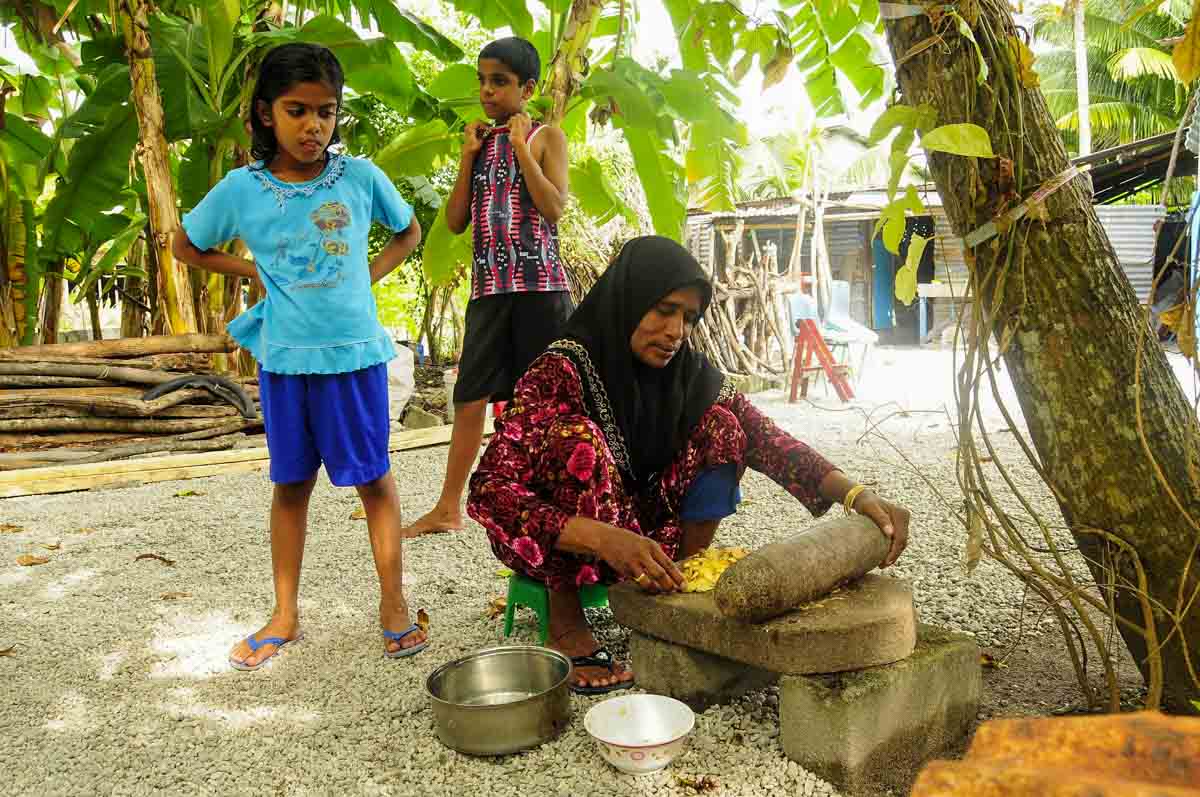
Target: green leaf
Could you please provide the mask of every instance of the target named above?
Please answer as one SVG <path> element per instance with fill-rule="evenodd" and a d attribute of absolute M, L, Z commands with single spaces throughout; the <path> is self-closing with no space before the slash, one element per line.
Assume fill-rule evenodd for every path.
<path fill-rule="evenodd" d="M 980 85 L 986 82 L 989 72 L 988 67 L 981 50 L 967 22 L 960 15 L 952 11 L 948 14 L 957 21 L 958 33 L 970 41 L 974 47 L 979 65 L 977 81 Z"/>
<path fill-rule="evenodd" d="M 210 85 L 216 85 L 232 57 L 234 41 L 234 30 L 241 12 L 241 3 L 237 0 L 203 0 L 200 6 L 201 14 L 201 23 L 206 35 L 208 58 L 208 72 Z"/>
<path fill-rule="evenodd" d="M 155 72 L 163 105 L 165 133 L 168 141 L 186 140 L 198 135 L 208 135 L 223 125 L 223 120 L 208 103 L 197 84 L 208 72 L 208 47 L 206 34 L 203 28 L 173 17 L 157 14 L 151 18 L 151 39 L 155 44 L 154 52 Z"/>
<path fill-rule="evenodd" d="M 431 54 L 445 63 L 457 62 L 464 57 L 464 53 L 460 47 L 437 30 L 413 14 L 396 6 L 394 0 L 355 0 L 355 4 L 363 17 L 373 19 L 385 37 L 394 42 L 404 42 Z"/>
<path fill-rule="evenodd" d="M 571 193 L 585 213 L 598 225 L 605 224 L 617 215 L 622 215 L 632 225 L 637 222 L 636 214 L 623 200 L 611 184 L 600 162 L 594 157 L 590 157 L 582 163 L 573 164 L 570 168 L 570 179 Z"/>
<path fill-rule="evenodd" d="M 122 232 L 112 239 L 109 248 L 99 262 L 92 264 L 84 264 L 84 278 L 78 282 L 74 292 L 73 301 L 80 302 L 89 288 L 101 277 L 116 273 L 118 261 L 126 257 L 133 244 L 141 234 L 146 224 L 146 216 L 139 214 L 132 218 Z"/>
<path fill-rule="evenodd" d="M 655 131 L 622 126 L 627 143 L 633 156 L 635 168 L 646 195 L 649 210 L 656 233 L 677 240 L 681 240 L 686 214 L 686 200 L 683 190 L 684 183 L 681 167 L 663 150 L 665 142 Z"/>
<path fill-rule="evenodd" d="M 469 226 L 462 235 L 456 235 L 450 230 L 446 221 L 446 204 L 443 203 L 429 231 L 424 244 L 422 264 L 426 277 L 435 287 L 447 284 L 464 269 L 470 269 L 473 256 L 473 237 Z"/>
<path fill-rule="evenodd" d="M 917 272 L 924 250 L 931 239 L 919 235 L 913 234 L 910 239 L 909 246 L 904 266 L 897 271 L 895 278 L 895 295 L 905 306 L 910 306 L 916 297 L 917 293 Z"/>
<path fill-rule="evenodd" d="M 643 89 L 615 70 L 594 71 L 581 89 L 581 94 L 602 103 L 609 97 L 613 98 L 618 105 L 617 114 L 626 124 L 639 128 L 656 129 L 659 111 Z"/>
<path fill-rule="evenodd" d="M 484 28 L 492 31 L 505 27 L 510 27 L 515 35 L 529 39 L 533 31 L 533 19 L 524 0 L 450 0 L 453 7 L 477 19 Z"/>
<path fill-rule="evenodd" d="M 831 46 L 839 43 L 856 28 L 859 23 L 858 16 L 846 0 L 824 0 L 814 3 L 820 26 Z"/>
<path fill-rule="evenodd" d="M 831 64 L 826 63 L 808 76 L 805 83 L 808 96 L 818 117 L 825 117 L 836 116 L 845 112 L 840 90 L 836 83 L 835 72 Z"/>
<path fill-rule="evenodd" d="M 41 76 L 24 76 L 20 81 L 20 92 L 17 98 L 20 102 L 22 115 L 29 117 L 49 118 L 50 110 L 55 94 L 55 89 L 49 80 Z"/>
<path fill-rule="evenodd" d="M 450 131 L 445 122 L 439 118 L 408 129 L 374 155 L 373 160 L 393 181 L 405 176 L 427 175 L 446 159 L 453 156 L 460 146 L 461 136 Z"/>
<path fill-rule="evenodd" d="M 987 131 L 977 125 L 968 123 L 941 125 L 922 136 L 921 145 L 926 151 L 937 151 L 964 156 L 987 158 L 995 158 Z"/>
<path fill-rule="evenodd" d="M 103 128 L 78 140 L 71 151 L 67 171 L 43 215 L 43 228 L 49 232 L 42 248 L 49 258 L 66 253 L 63 244 L 69 222 L 84 230 L 91 230 L 99 216 L 124 201 L 122 194 L 127 185 L 129 160 L 138 137 L 138 124 L 132 104 L 115 107 Z"/>
<path fill-rule="evenodd" d="M 915 107 L 898 103 L 888 107 L 879 117 L 873 125 L 868 138 L 869 146 L 875 146 L 887 137 L 896 128 L 909 131 L 930 129 L 936 122 L 936 112 L 929 104 L 923 104 Z"/>
<path fill-rule="evenodd" d="M 347 86 L 359 93 L 370 93 L 402 113 L 407 111 L 416 93 L 416 84 L 407 62 L 394 44 L 385 38 L 361 39 L 353 29 L 334 17 L 322 14 L 307 22 L 300 31 L 300 39 L 325 45 L 335 53 L 343 67 Z"/>
<path fill-rule="evenodd" d="M 926 210 L 916 191 L 915 187 L 909 186 L 904 196 L 894 199 L 881 209 L 881 215 L 875 226 L 874 235 L 879 235 L 882 228 L 882 239 L 886 248 L 894 254 L 898 254 L 900 245 L 905 228 L 907 213 L 911 212 L 914 215 L 924 215 Z"/>
<path fill-rule="evenodd" d="M 128 102 L 132 91 L 129 67 L 125 64 L 114 64 L 104 69 L 98 76 L 98 85 L 76 111 L 59 125 L 62 137 L 67 138 L 79 138 L 101 127 L 111 115 L 114 108 Z"/>
<path fill-rule="evenodd" d="M 454 64 L 442 70 L 428 86 L 427 91 L 432 95 L 440 99 L 454 99 L 466 97 L 478 97 L 480 88 L 477 67 L 472 64 Z"/>
<path fill-rule="evenodd" d="M 4 113 L 4 127 L 0 131 L 0 145 L 4 148 L 8 161 L 12 164 L 23 164 L 38 165 L 50 154 L 51 140 L 36 127 L 12 113 Z"/>
<path fill-rule="evenodd" d="M 868 96 L 881 89 L 884 78 L 884 70 L 872 61 L 873 55 L 872 48 L 865 38 L 858 33 L 854 33 L 836 50 L 829 55 L 830 62 L 850 81 L 860 96 Z"/>
<path fill-rule="evenodd" d="M 211 141 L 206 138 L 198 137 L 190 143 L 179 166 L 179 190 L 181 207 L 184 213 L 195 207 L 211 188 L 210 181 L 211 170 L 210 151 Z"/>

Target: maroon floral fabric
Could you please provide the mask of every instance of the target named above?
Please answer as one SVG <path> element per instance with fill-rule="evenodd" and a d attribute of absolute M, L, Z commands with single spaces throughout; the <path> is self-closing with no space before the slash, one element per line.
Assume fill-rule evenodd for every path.
<path fill-rule="evenodd" d="M 825 513 L 832 503 L 818 494 L 819 484 L 835 467 L 811 448 L 780 429 L 739 393 L 712 405 L 693 430 L 685 447 L 655 483 L 638 494 L 623 480 L 603 431 L 586 413 L 582 384 L 573 362 L 559 354 L 543 354 L 520 380 L 471 481 L 466 512 L 486 528 L 494 554 L 509 567 L 558 590 L 618 580 L 618 575 L 601 559 L 556 550 L 557 537 L 569 519 L 578 514 L 653 538 L 673 558 L 680 542 L 679 511 L 689 486 L 703 470 L 735 462 L 739 479 L 747 466 L 764 473 L 802 502 L 815 517 Z"/>

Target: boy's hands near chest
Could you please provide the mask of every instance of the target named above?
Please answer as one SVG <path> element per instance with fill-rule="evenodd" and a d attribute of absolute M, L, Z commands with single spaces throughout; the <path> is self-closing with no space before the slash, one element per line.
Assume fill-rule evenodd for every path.
<path fill-rule="evenodd" d="M 568 168 L 566 138 L 558 127 L 546 126 L 530 144 L 529 135 L 533 128 L 532 121 L 526 113 L 515 114 L 508 121 L 510 142 L 531 196 L 538 210 L 550 223 L 555 223 L 560 219 L 565 208 L 568 192 Z"/>

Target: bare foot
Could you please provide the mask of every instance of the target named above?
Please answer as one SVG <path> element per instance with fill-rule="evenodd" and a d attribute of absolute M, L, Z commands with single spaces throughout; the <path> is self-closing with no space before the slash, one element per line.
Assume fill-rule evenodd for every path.
<path fill-rule="evenodd" d="M 381 625 L 384 630 L 394 633 L 402 633 L 412 625 L 408 608 L 406 601 L 402 598 L 392 606 L 388 607 L 381 601 L 380 608 Z M 399 641 L 386 638 L 386 652 L 393 653 L 422 644 L 428 639 L 424 630 L 419 628 L 405 635 Z"/>
<path fill-rule="evenodd" d="M 256 642 L 271 637 L 277 637 L 289 641 L 296 639 L 301 634 L 297 617 L 288 618 L 273 616 L 266 625 L 252 635 Z M 250 646 L 244 638 L 232 648 L 229 655 L 230 660 L 252 667 L 256 666 L 273 655 L 279 646 L 271 643 L 260 645 L 256 651 L 252 651 Z"/>
<path fill-rule="evenodd" d="M 573 678 L 574 685 L 578 687 L 603 687 L 632 681 L 635 673 L 613 660 L 611 667 L 593 666 L 574 667 Z M 594 654 L 600 647 L 589 626 L 585 625 L 564 632 L 554 638 L 550 647 L 571 658 Z"/>
<path fill-rule="evenodd" d="M 457 508 L 453 511 L 447 511 L 436 507 L 412 524 L 403 529 L 402 534 L 404 538 L 413 538 L 424 534 L 460 531 L 464 529 L 464 522 L 462 514 Z"/>

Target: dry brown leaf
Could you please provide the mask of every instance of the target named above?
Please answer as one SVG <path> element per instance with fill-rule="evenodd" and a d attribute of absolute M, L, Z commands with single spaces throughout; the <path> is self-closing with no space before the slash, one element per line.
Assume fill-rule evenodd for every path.
<path fill-rule="evenodd" d="M 964 558 L 964 568 L 967 574 L 972 573 L 978 564 L 982 555 L 983 545 L 983 524 L 982 515 L 971 507 L 968 511 L 969 516 L 968 535 Z"/>
<path fill-rule="evenodd" d="M 200 497 L 205 495 L 205 493 L 198 491 L 188 489 L 190 490 L 185 490 L 175 493 L 175 497 Z"/>
<path fill-rule="evenodd" d="M 692 790 L 696 793 L 703 793 L 714 790 L 719 787 L 719 782 L 715 779 L 708 775 L 698 776 L 676 775 L 674 780 L 678 786 L 688 788 Z"/>
<path fill-rule="evenodd" d="M 1027 88 L 1037 88 L 1040 84 L 1040 78 L 1033 66 L 1035 57 L 1031 50 L 1022 40 L 1015 36 L 1009 38 L 1010 47 L 1016 63 L 1019 80 L 1022 85 Z"/>
<path fill-rule="evenodd" d="M 497 596 L 489 601 L 485 614 L 488 619 L 496 619 L 503 616 L 506 612 L 507 608 L 507 599 L 503 596 Z"/>
<path fill-rule="evenodd" d="M 154 553 L 147 553 L 136 556 L 135 561 L 150 560 L 158 561 L 167 566 L 174 566 L 175 561 Z"/>
<path fill-rule="evenodd" d="M 36 555 L 25 554 L 18 557 L 17 556 L 16 563 L 21 566 L 34 566 L 49 563 L 50 559 L 47 557 Z"/>
<path fill-rule="evenodd" d="M 57 551 L 61 549 L 61 543 L 57 542 L 51 543 L 44 543 L 39 546 L 48 551 Z"/>
<path fill-rule="evenodd" d="M 997 659 L 989 653 L 980 653 L 980 663 L 982 668 L 995 670 L 1007 668 L 1007 665 Z"/>
<path fill-rule="evenodd" d="M 17 646 L 13 645 L 9 647 L 4 649 L 0 649 L 0 657 L 10 657 L 15 656 L 15 651 L 16 647 Z"/>
<path fill-rule="evenodd" d="M 14 534 L 23 532 L 24 528 L 18 525 L 10 524 L 0 523 L 0 533 L 9 534 Z"/>
<path fill-rule="evenodd" d="M 86 527 L 82 527 L 76 530 L 72 533 L 81 534 L 92 534 L 96 532 L 96 528 Z"/>
<path fill-rule="evenodd" d="M 430 617 L 424 609 L 419 609 L 417 613 L 416 624 L 422 631 L 427 634 L 430 626 Z"/>
<path fill-rule="evenodd" d="M 185 592 L 166 592 L 161 594 L 160 599 L 164 601 L 172 601 L 184 599 L 192 597 L 191 593 Z"/>
<path fill-rule="evenodd" d="M 350 516 L 350 520 L 365 520 L 367 516 L 364 508 L 360 507 L 353 511 Z"/>

